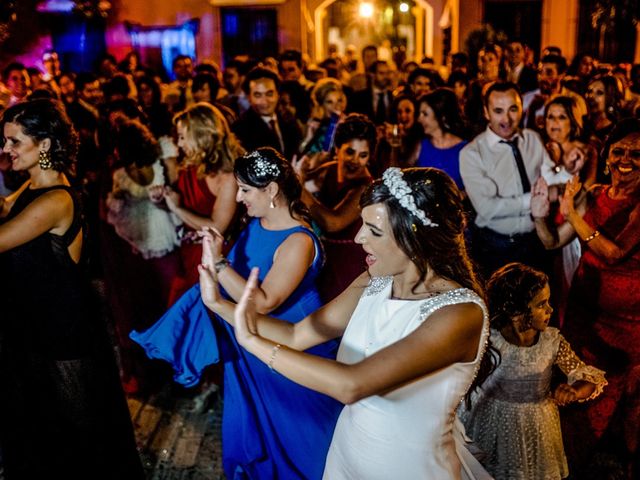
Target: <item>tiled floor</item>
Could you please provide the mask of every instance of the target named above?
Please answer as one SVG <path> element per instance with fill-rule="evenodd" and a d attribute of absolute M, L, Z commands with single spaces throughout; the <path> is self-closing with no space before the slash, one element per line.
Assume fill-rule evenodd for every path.
<path fill-rule="evenodd" d="M 136 434 L 136 438 L 143 462 L 149 480 L 176 480 L 180 479 L 215 480 L 224 479 L 221 462 L 221 446 L 220 433 L 222 402 L 216 393 L 206 408 L 199 411 L 194 410 L 194 400 L 189 398 L 168 383 L 160 392 L 145 399 L 133 396 L 128 398 L 129 405 Z"/>

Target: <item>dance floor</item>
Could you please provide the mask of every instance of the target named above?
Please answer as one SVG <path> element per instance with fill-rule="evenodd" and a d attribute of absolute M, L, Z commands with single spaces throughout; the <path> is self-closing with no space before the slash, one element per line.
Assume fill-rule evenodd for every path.
<path fill-rule="evenodd" d="M 220 436 L 222 403 L 220 396 L 216 394 L 205 409 L 194 410 L 194 400 L 178 392 L 174 386 L 167 384 L 164 388 L 146 398 L 130 396 L 128 402 L 134 425 L 138 447 L 149 480 L 220 480 L 225 478 L 222 472 L 221 457 L 221 441 Z"/>

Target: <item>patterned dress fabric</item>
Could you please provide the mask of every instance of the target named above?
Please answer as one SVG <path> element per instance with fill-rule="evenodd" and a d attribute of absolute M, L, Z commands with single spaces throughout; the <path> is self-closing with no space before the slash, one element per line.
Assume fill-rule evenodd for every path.
<path fill-rule="evenodd" d="M 491 330 L 491 342 L 501 353 L 501 363 L 483 385 L 479 394 L 475 396 L 471 410 L 460 412 L 467 433 L 484 453 L 483 465 L 498 480 L 548 480 L 565 478 L 569 473 L 563 446 L 558 408 L 551 395 L 550 387 L 553 367 L 557 366 L 567 376 L 569 384 L 579 380 L 586 380 L 595 383 L 597 387 L 591 398 L 596 398 L 606 384 L 604 372 L 584 364 L 575 354 L 568 343 L 556 328 L 548 328 L 540 334 L 537 344 L 530 347 L 521 347 L 508 343 L 497 330 Z"/>

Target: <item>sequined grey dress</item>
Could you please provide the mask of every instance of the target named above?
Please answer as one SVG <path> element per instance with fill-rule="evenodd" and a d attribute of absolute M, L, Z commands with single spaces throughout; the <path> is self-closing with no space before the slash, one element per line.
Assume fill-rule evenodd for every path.
<path fill-rule="evenodd" d="M 455 410 L 475 377 L 489 332 L 486 308 L 478 295 L 468 289 L 457 289 L 422 300 L 401 300 L 392 298 L 392 277 L 373 278 L 361 298 L 346 328 L 337 356 L 340 362 L 354 364 L 409 335 L 430 317 L 432 313 L 449 305 L 474 302 L 484 310 L 484 325 L 477 356 L 472 362 L 454 364 L 419 378 L 386 394 L 371 396 L 344 407 L 339 418 L 329 451 L 323 478 L 330 480 L 364 479 L 371 480 L 408 479 L 437 480 L 489 478 L 485 471 L 466 449 L 460 422 L 456 422 Z"/>
<path fill-rule="evenodd" d="M 498 480 L 552 480 L 566 477 L 569 472 L 563 447 L 558 407 L 551 397 L 550 386 L 553 365 L 557 365 L 567 377 L 570 384 L 579 380 L 587 380 L 598 386 L 590 398 L 597 396 L 606 384 L 603 371 L 584 364 L 575 354 L 570 346 L 557 329 L 548 328 L 539 335 L 537 343 L 530 347 L 521 347 L 508 343 L 497 330 L 491 330 L 491 343 L 501 352 L 501 363 L 483 385 L 480 392 L 474 399 L 470 411 L 462 411 L 460 416 L 466 428 L 466 432 L 486 455 L 482 464 Z"/>

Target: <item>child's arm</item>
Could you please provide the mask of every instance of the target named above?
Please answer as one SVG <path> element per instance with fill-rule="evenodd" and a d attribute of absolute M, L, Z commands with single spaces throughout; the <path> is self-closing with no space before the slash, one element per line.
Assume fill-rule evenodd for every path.
<path fill-rule="evenodd" d="M 576 401 L 580 402 L 592 399 L 596 397 L 601 393 L 608 382 L 605 378 L 605 372 L 594 367 L 586 365 L 573 351 L 571 347 L 561 334 L 559 347 L 556 356 L 555 363 L 563 372 L 567 377 L 567 383 L 559 385 L 554 392 L 554 397 L 558 404 L 563 405 Z"/>

